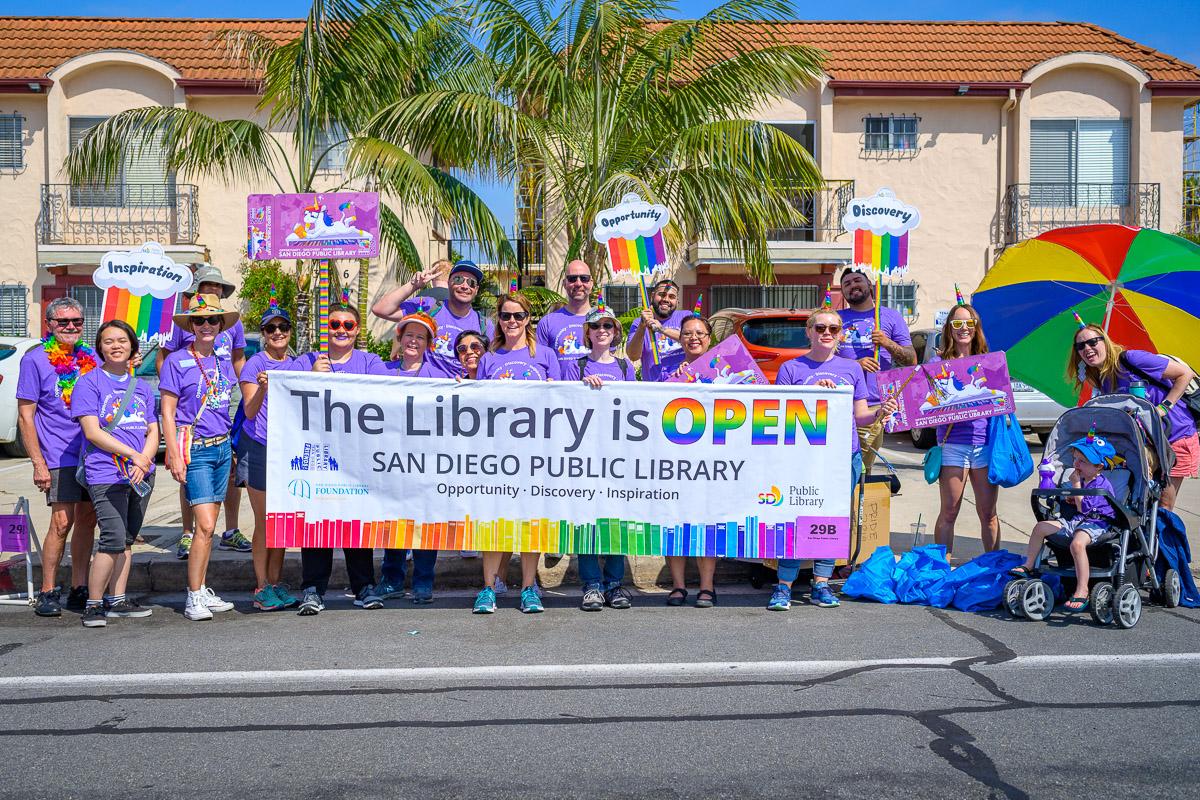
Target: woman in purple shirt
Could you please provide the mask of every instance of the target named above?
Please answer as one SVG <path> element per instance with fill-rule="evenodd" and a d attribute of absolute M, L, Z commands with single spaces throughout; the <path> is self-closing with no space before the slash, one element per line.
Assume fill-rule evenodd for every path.
<path fill-rule="evenodd" d="M 88 441 L 82 453 L 86 478 L 100 530 L 98 551 L 91 562 L 88 585 L 89 593 L 82 619 L 84 627 L 104 627 L 108 618 L 149 617 L 152 611 L 125 596 L 132 561 L 131 546 L 141 529 L 153 486 L 154 460 L 160 439 L 152 388 L 131 376 L 130 361 L 138 351 L 137 333 L 124 321 L 112 321 L 102 324 L 96 336 L 95 351 L 104 364 L 82 376 L 74 388 L 72 411 Z"/>
<path fill-rule="evenodd" d="M 960 510 L 968 478 L 972 487 L 984 551 L 991 552 L 1000 547 L 1000 531 L 997 513 L 998 487 L 988 480 L 991 443 L 988 436 L 989 419 L 981 418 L 937 427 L 937 440 L 942 446 L 942 465 L 939 479 L 940 509 L 935 525 L 935 542 L 946 546 L 948 556 L 952 553 L 955 539 L 955 523 Z M 976 310 L 970 304 L 957 304 L 951 310 L 943 326 L 940 349 L 931 362 L 982 355 L 989 351 L 981 320 Z"/>
<path fill-rule="evenodd" d="M 186 487 L 186 494 L 194 516 L 195 525 L 187 569 L 188 593 L 184 614 L 190 620 L 212 620 L 213 613 L 232 610 L 233 604 L 223 600 L 204 582 L 219 508 L 226 495 L 232 459 L 230 440 L 230 396 L 237 379 L 232 362 L 216 354 L 214 345 L 217 335 L 236 321 L 238 312 L 223 309 L 217 295 L 198 294 L 186 312 L 174 316 L 176 326 L 190 328 L 195 338 L 186 348 L 172 353 L 165 359 L 160 377 L 162 428 L 167 443 L 166 464 L 172 476 Z"/>

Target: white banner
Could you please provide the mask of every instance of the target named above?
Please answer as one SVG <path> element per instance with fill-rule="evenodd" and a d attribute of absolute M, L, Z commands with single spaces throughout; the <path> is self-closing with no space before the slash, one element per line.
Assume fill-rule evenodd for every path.
<path fill-rule="evenodd" d="M 268 452 L 268 546 L 330 546 L 723 556 L 752 558 L 848 556 L 852 395 L 848 389 L 680 384 L 611 383 L 597 390 L 578 383 L 510 381 L 455 381 L 275 371 L 269 385 Z"/>

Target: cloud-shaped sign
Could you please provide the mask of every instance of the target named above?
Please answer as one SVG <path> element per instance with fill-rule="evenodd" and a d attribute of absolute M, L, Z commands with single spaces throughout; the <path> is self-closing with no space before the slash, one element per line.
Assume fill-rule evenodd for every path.
<path fill-rule="evenodd" d="M 635 193 L 628 193 L 622 197 L 621 203 L 612 208 L 601 211 L 595 216 L 593 232 L 593 238 L 600 243 L 606 243 L 612 238 L 635 239 L 639 237 L 652 237 L 660 231 L 669 223 L 670 213 L 666 206 L 658 204 L 651 204 L 644 201 Z"/>
<path fill-rule="evenodd" d="M 101 258 L 99 267 L 93 273 L 93 283 L 103 290 L 114 287 L 128 290 L 133 295 L 142 296 L 149 294 L 156 298 L 166 299 L 189 288 L 192 281 L 192 272 L 185 266 L 177 264 L 167 256 L 159 243 L 151 241 L 131 251 L 110 251 Z"/>
<path fill-rule="evenodd" d="M 920 222 L 920 212 L 914 207 L 898 200 L 891 189 L 881 188 L 873 196 L 866 198 L 856 198 L 850 201 L 842 221 L 845 231 L 867 230 L 878 237 L 885 234 L 898 235 L 904 234 L 918 227 Z"/>

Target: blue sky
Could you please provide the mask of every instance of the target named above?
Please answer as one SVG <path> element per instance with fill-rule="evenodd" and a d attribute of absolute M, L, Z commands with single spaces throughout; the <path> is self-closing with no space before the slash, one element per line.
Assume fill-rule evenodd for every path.
<path fill-rule="evenodd" d="M 830 19 L 881 19 L 881 11 L 898 19 L 947 20 L 957 19 L 994 20 L 1089 21 L 1193 64 L 1200 64 L 1200 0 L 1160 0 L 1156 2 L 1089 2 L 1073 0 L 1022 3 L 972 4 L 942 0 L 927 0 L 918 4 L 882 4 L 865 0 L 844 0 L 828 13 L 796 12 L 795 18 Z M 252 4 L 241 0 L 208 0 L 200 5 L 192 0 L 57 0 L 40 9 L 41 13 L 70 16 L 176 17 L 199 16 L 215 18 L 274 18 L 303 16 L 309 7 L 307 3 L 284 0 L 258 0 Z M 480 192 L 507 227 L 512 225 L 512 191 L 506 186 L 479 186 Z M 718 5 L 712 0 L 683 0 L 677 3 L 677 17 L 695 17 Z M 0 15 L 29 15 L 34 9 L 25 0 L 0 0 Z"/>

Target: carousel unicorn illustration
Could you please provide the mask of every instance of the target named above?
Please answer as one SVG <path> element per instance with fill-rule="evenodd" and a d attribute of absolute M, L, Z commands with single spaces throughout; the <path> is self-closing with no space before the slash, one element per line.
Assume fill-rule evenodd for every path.
<path fill-rule="evenodd" d="M 302 241 L 320 242 L 334 240 L 340 243 L 356 242 L 365 249 L 369 248 L 372 240 L 371 234 L 355 226 L 356 212 L 352 201 L 343 202 L 338 208 L 340 216 L 336 221 L 318 196 L 313 203 L 303 209 L 303 218 L 286 238 L 287 244 L 294 245 Z"/>
<path fill-rule="evenodd" d="M 990 403 L 1002 406 L 1007 402 L 1006 393 L 985 387 L 987 379 L 978 363 L 967 368 L 967 378 L 965 382 L 957 377 L 954 371 L 942 363 L 940 370 L 932 376 L 927 369 L 921 367 L 931 390 L 920 407 L 921 413 L 928 413 L 936 409 L 941 409 Z"/>

